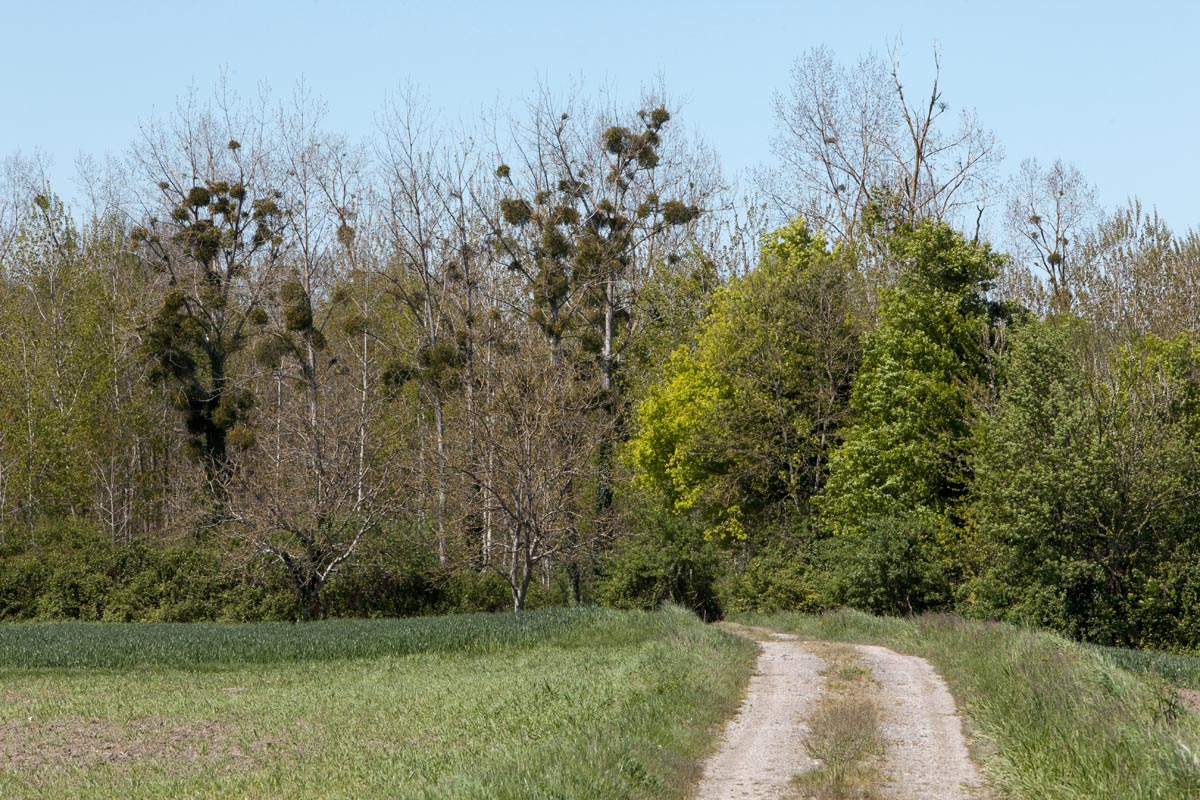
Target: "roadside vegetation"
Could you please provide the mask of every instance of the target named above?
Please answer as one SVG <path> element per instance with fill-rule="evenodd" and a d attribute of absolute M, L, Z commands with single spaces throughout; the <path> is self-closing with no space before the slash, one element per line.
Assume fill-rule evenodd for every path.
<path fill-rule="evenodd" d="M 1097 798 L 1200 798 L 1200 718 L 1183 708 L 1171 687 L 1152 674 L 1151 663 L 1182 663 L 1170 660 L 1156 662 L 1140 653 L 1121 655 L 1068 641 L 1058 635 L 994 623 L 975 623 L 944 614 L 902 619 L 844 611 L 818 615 L 786 614 L 737 614 L 737 621 L 795 633 L 809 639 L 874 643 L 928 659 L 946 680 L 964 716 L 971 749 L 998 797 L 1034 800 L 1093 800 Z M 1119 665 L 1142 665 L 1143 674 L 1135 674 Z"/>
<path fill-rule="evenodd" d="M 587 610 L 395 621 L 329 622 L 306 625 L 9 625 L 0 630 L 0 794 L 4 797 L 146 798 L 291 797 L 330 798 L 683 798 L 723 716 L 733 711 L 754 660 L 752 644 L 702 624 L 689 612 L 670 609 L 653 613 Z"/>
<path fill-rule="evenodd" d="M 797 775 L 793 780 L 797 798 L 808 800 L 877 800 L 880 796 L 877 789 L 881 778 L 879 763 L 884 753 L 885 744 L 880 727 L 881 715 L 875 682 L 856 652 L 846 644 L 822 642 L 807 647 L 825 661 L 821 694 L 807 721 L 806 749 L 819 766 Z"/>

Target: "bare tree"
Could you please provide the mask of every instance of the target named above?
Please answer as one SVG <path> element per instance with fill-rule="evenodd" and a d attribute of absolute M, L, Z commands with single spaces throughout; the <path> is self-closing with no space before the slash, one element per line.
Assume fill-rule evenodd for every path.
<path fill-rule="evenodd" d="M 982 126 L 973 111 L 962 110 L 955 125 L 947 119 L 951 108 L 942 95 L 940 53 L 934 52 L 934 78 L 927 92 L 915 94 L 901 80 L 898 52 L 887 61 L 872 52 L 849 69 L 836 63 L 830 50 L 818 46 L 794 64 L 790 92 L 775 98 L 777 130 L 771 146 L 781 166 L 760 176 L 764 190 L 787 216 L 801 215 L 839 241 L 854 243 L 866 208 L 881 198 L 906 220 L 950 218 L 967 209 L 980 215 L 987 201 L 993 168 L 1002 155 L 993 133 Z"/>
<path fill-rule="evenodd" d="M 1140 201 L 1135 200 L 1101 219 L 1082 243 L 1075 258 L 1068 263 L 1074 293 L 1073 312 L 1091 319 L 1104 328 L 1121 333 L 1153 334 L 1169 338 L 1185 332 L 1194 332 L 1200 324 L 1200 242 L 1194 232 L 1184 237 L 1177 237 L 1156 211 L 1144 209 Z"/>
<path fill-rule="evenodd" d="M 598 384 L 598 408 L 618 422 L 623 414 L 623 369 L 626 351 L 642 323 L 638 307 L 643 287 L 654 270 L 671 269 L 679 249 L 695 229 L 704 205 L 717 186 L 702 178 L 690 151 L 672 144 L 667 128 L 672 116 L 660 98 L 647 98 L 643 108 L 631 114 L 589 107 L 574 96 L 562 102 L 543 89 L 530 103 L 528 119 L 511 122 L 506 157 L 498 145 L 496 175 L 502 195 L 494 219 L 493 240 L 498 261 L 524 284 L 523 299 L 512 306 L 542 330 L 557 361 L 571 364 Z M 615 442 L 610 435 L 598 442 L 593 481 L 597 524 L 607 526 L 613 500 L 612 473 Z M 582 577 L 579 564 L 567 562 L 573 600 L 580 600 Z"/>
<path fill-rule="evenodd" d="M 465 462 L 459 467 L 481 490 L 482 501 L 495 518 L 498 533 L 493 539 L 489 566 L 508 581 L 515 611 L 524 609 L 528 589 L 539 567 L 558 555 L 570 556 L 572 550 L 587 545 L 579 533 L 582 514 L 578 490 L 592 474 L 595 449 L 612 420 L 596 410 L 595 384 L 578 381 L 572 366 L 557 358 L 546 340 L 532 331 L 520 333 L 521 323 L 515 319 L 506 345 L 496 348 L 488 379 L 489 390 L 482 400 L 476 431 L 488 458 L 477 463 Z"/>
<path fill-rule="evenodd" d="M 1097 213 L 1095 191 L 1075 166 L 1057 160 L 1045 170 L 1035 159 L 1026 159 L 1007 185 L 1006 225 L 1015 258 L 1005 279 L 1007 293 L 1013 294 L 1034 308 L 1044 311 L 1069 311 L 1072 307 L 1074 255 L 1096 221 Z"/>
<path fill-rule="evenodd" d="M 431 476 L 432 509 L 428 515 L 435 530 L 438 560 L 448 564 L 450 501 L 448 416 L 459 389 L 465 385 L 469 400 L 473 388 L 469 374 L 472 360 L 470 327 L 474 324 L 477 247 L 467 184 L 474 169 L 468 136 L 461 147 L 445 146 L 426 101 L 410 87 L 391 101 L 380 124 L 382 140 L 376 151 L 382 174 L 382 227 L 386 250 L 385 261 L 376 277 L 402 315 L 389 341 L 393 350 L 393 376 L 414 384 L 432 415 L 433 458 L 425 473 Z"/>
<path fill-rule="evenodd" d="M 0 163 L 0 268 L 9 268 L 9 253 L 22 221 L 35 210 L 34 198 L 47 192 L 46 165 L 38 158 L 28 158 L 18 153 L 5 157 Z"/>
<path fill-rule="evenodd" d="M 667 133 L 671 115 L 662 97 L 646 97 L 642 109 L 623 125 L 619 111 L 592 109 L 573 96 L 562 102 L 543 89 L 530 104 L 527 121 L 511 123 L 507 157 L 497 143 L 498 176 L 503 196 L 494 240 L 507 267 L 526 280 L 532 301 L 527 311 L 561 354 L 571 341 L 576 349 L 595 356 L 604 390 L 615 391 L 622 352 L 637 324 L 636 307 L 641 286 L 651 270 L 669 268 L 669 261 L 692 233 L 708 200 L 720 189 L 719 170 L 702 171 L 698 162 L 712 156 L 700 146 L 682 144 Z"/>
<path fill-rule="evenodd" d="M 257 395 L 270 401 L 251 443 L 231 477 L 228 505 L 233 524 L 252 554 L 265 554 L 281 563 L 297 593 L 298 617 L 307 619 L 320 614 L 319 591 L 395 507 L 391 464 L 365 438 L 376 404 L 357 395 L 358 383 L 368 379 L 346 366 L 359 354 L 339 352 L 339 344 L 353 352 L 355 336 L 345 343 L 330 328 L 343 297 L 338 285 L 349 280 L 356 257 L 357 226 L 363 190 L 364 156 L 343 139 L 321 132 L 322 104 L 300 87 L 291 106 L 278 112 L 278 156 L 281 170 L 282 268 L 277 273 L 271 298 L 252 320 L 261 330 L 256 355 L 262 368 Z"/>
<path fill-rule="evenodd" d="M 345 383 L 323 382 L 331 400 L 323 404 L 314 427 L 308 418 L 310 408 L 288 382 L 302 382 L 290 374 L 277 384 L 279 392 L 272 405 L 269 421 L 275 431 L 263 433 L 253 447 L 238 454 L 242 462 L 233 474 L 228 515 L 246 558 L 252 560 L 265 556 L 281 565 L 296 593 L 298 619 L 310 619 L 321 615 L 320 592 L 326 583 L 400 507 L 394 491 L 392 466 L 378 449 L 368 452 L 365 462 L 360 456 L 357 437 L 361 411 L 354 400 L 352 376 Z"/>

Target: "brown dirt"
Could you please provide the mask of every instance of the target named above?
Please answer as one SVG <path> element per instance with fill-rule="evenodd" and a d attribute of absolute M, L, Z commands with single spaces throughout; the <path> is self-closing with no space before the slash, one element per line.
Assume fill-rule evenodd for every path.
<path fill-rule="evenodd" d="M 1183 704 L 1193 712 L 1200 712 L 1200 690 L 1181 688 L 1177 688 L 1176 691 L 1178 697 Z"/>
<path fill-rule="evenodd" d="M 238 743 L 234 725 L 212 721 L 195 721 L 182 724 L 159 718 L 143 718 L 124 725 L 100 719 L 70 718 L 45 722 L 33 720 L 0 722 L 0 771 L 46 772 L 50 771 L 88 769 L 103 766 L 119 766 L 136 762 L 160 762 L 175 770 L 208 769 L 222 765 L 231 766 L 281 742 L 262 739 L 245 748 Z"/>

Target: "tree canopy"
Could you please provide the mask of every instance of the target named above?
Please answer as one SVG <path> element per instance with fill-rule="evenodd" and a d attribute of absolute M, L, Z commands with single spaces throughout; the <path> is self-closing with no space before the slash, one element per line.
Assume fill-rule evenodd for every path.
<path fill-rule="evenodd" d="M 1175 232 L 1147 201 L 1100 209 L 1088 180 L 1067 161 L 1026 162 L 1000 181 L 998 141 L 971 112 L 948 114 L 937 55 L 932 86 L 905 85 L 898 61 L 869 56 L 850 68 L 818 50 L 798 60 L 789 93 L 778 101 L 777 161 L 746 198 L 727 187 L 714 153 L 686 130 L 686 116 L 661 92 L 629 105 L 539 92 L 523 111 L 492 115 L 486 127 L 451 129 L 412 91 L 390 99 L 372 136 L 359 142 L 327 128 L 323 103 L 302 87 L 286 102 L 191 94 L 170 117 L 149 122 L 112 174 L 88 175 L 93 205 L 73 207 L 47 185 L 37 160 L 9 158 L 0 170 L 0 613 L 8 619 L 294 619 L 601 602 L 630 608 L 682 601 L 711 620 L 731 608 L 821 609 L 847 605 L 891 613 L 944 610 L 1042 625 L 1098 642 L 1194 648 L 1200 640 L 1200 350 L 1197 235 Z"/>

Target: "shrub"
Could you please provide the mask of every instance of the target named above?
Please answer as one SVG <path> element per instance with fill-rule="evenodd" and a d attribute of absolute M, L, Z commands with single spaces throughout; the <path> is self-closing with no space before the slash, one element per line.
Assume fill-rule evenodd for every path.
<path fill-rule="evenodd" d="M 647 511 L 640 531 L 630 536 L 603 566 L 599 591 L 602 602 L 615 607 L 629 609 L 652 609 L 669 602 L 690 608 L 706 620 L 721 618 L 722 608 L 716 589 L 722 558 L 718 545 L 705 538 L 697 522 L 660 510 Z"/>

